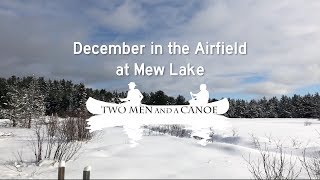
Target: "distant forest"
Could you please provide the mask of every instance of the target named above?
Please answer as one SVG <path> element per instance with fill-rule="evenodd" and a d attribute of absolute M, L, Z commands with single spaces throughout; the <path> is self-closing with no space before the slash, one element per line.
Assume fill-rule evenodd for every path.
<path fill-rule="evenodd" d="M 126 97 L 126 92 L 109 91 L 104 89 L 94 89 L 86 87 L 83 83 L 77 84 L 67 80 L 47 80 L 42 77 L 37 78 L 32 76 L 24 77 L 19 77 L 13 76 L 9 78 L 0 78 L 0 118 L 12 118 L 13 111 L 17 114 L 25 114 L 38 113 L 48 115 L 57 115 L 60 117 L 72 117 L 77 115 L 81 111 L 85 110 L 85 103 L 88 97 L 92 97 L 99 100 L 110 102 L 119 103 L 119 98 Z M 275 97 L 268 99 L 264 97 L 258 100 L 229 99 L 230 105 L 230 109 L 225 115 L 231 118 L 320 118 L 320 97 L 318 93 L 301 96 L 296 94 L 291 97 L 284 95 L 279 98 Z M 164 91 L 159 91 L 148 93 L 143 92 L 144 98 L 142 103 L 150 105 L 183 105 L 188 104 L 187 100 L 181 95 L 174 97 L 166 95 Z M 210 101 L 214 101 L 218 99 L 210 99 Z"/>

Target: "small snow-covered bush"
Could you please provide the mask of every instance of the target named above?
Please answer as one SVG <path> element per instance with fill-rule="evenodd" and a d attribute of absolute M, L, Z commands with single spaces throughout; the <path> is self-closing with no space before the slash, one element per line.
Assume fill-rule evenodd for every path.
<path fill-rule="evenodd" d="M 161 136 L 165 134 L 158 131 L 152 130 L 152 129 L 156 128 L 154 127 L 152 128 L 148 126 L 144 126 L 143 135 L 146 136 Z"/>
<path fill-rule="evenodd" d="M 0 132 L 0 137 L 12 137 L 15 135 L 11 132 Z"/>
<path fill-rule="evenodd" d="M 231 144 L 238 144 L 240 140 L 240 137 L 238 136 L 228 136 L 224 137 L 220 135 L 216 134 L 211 136 L 209 141 L 212 142 L 219 142 Z"/>
<path fill-rule="evenodd" d="M 172 136 L 181 137 L 185 137 L 190 138 L 191 136 L 192 131 L 190 130 L 184 129 L 186 128 L 182 125 L 163 125 L 159 126 L 146 126 L 145 128 L 150 130 L 154 132 L 159 132 L 159 134 L 168 134 Z M 151 135 L 151 132 L 148 133 Z"/>
<path fill-rule="evenodd" d="M 313 123 L 307 120 L 304 122 L 304 126 L 311 126 L 312 124 Z"/>

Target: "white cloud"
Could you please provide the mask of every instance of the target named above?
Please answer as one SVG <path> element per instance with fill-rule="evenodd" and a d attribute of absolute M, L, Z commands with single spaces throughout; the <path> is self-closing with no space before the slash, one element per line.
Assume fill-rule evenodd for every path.
<path fill-rule="evenodd" d="M 278 95 L 287 94 L 292 90 L 290 86 L 286 86 L 286 85 L 279 84 L 272 82 L 265 82 L 261 83 L 258 83 L 246 86 L 244 91 L 248 93 L 253 93 L 261 95 L 268 96 Z"/>
<path fill-rule="evenodd" d="M 111 30 L 122 32 L 128 32 L 136 30 L 144 27 L 144 20 L 143 15 L 141 12 L 140 8 L 130 1 L 126 1 L 126 2 L 117 7 L 116 6 L 114 10 L 107 10 L 102 8 L 96 7 L 88 11 L 88 14 L 92 16 L 93 19 L 97 19 L 99 24 L 106 28 L 113 29 Z"/>

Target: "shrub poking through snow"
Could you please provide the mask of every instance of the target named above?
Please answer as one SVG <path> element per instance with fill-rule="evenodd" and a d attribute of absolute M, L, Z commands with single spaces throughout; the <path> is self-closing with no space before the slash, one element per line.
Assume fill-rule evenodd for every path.
<path fill-rule="evenodd" d="M 284 149 L 281 143 L 277 144 L 275 152 L 271 151 L 266 144 L 262 145 L 257 138 L 254 138 L 254 143 L 259 151 L 260 157 L 256 160 L 250 159 L 250 154 L 248 159 L 245 158 L 248 166 L 248 169 L 252 175 L 254 179 L 289 179 L 297 179 L 301 172 L 302 168 L 297 166 L 298 159 L 293 157 L 292 154 L 288 154 L 284 153 Z"/>
<path fill-rule="evenodd" d="M 304 126 L 311 126 L 312 124 L 313 123 L 307 120 L 304 122 Z"/>
<path fill-rule="evenodd" d="M 86 124 L 84 118 L 66 118 L 65 120 L 59 121 L 58 117 L 52 116 L 49 121 L 43 124 L 39 124 L 35 126 L 34 131 L 34 136 L 30 141 L 31 147 L 33 151 L 36 163 L 38 163 L 45 159 L 48 159 L 58 161 L 64 160 L 66 162 L 76 157 L 84 142 L 85 143 L 91 139 L 91 134 L 85 128 Z"/>
<path fill-rule="evenodd" d="M 182 125 L 163 125 L 159 126 L 145 126 L 145 128 L 150 130 L 154 132 L 159 132 L 159 134 L 167 134 L 172 136 L 181 137 L 185 137 L 190 138 L 191 136 L 192 131 L 190 130 L 184 129 L 186 128 Z M 151 132 L 147 133 L 151 135 Z"/>
<path fill-rule="evenodd" d="M 303 167 L 307 173 L 309 179 L 320 179 L 320 152 L 318 151 L 310 155 L 310 157 L 307 157 L 306 148 L 303 152 L 303 155 L 300 161 Z"/>

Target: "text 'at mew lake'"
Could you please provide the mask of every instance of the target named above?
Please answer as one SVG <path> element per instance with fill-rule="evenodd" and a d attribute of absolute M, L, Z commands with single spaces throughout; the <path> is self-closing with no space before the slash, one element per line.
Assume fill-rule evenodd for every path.
<path fill-rule="evenodd" d="M 134 63 L 132 71 L 130 68 L 128 64 L 127 63 L 122 67 L 123 66 L 118 66 L 116 72 L 118 76 L 126 75 L 127 76 L 133 73 L 133 75 L 140 76 L 154 76 L 152 75 L 158 76 L 162 76 L 168 73 L 168 75 L 173 76 L 203 76 L 205 72 L 205 68 L 202 66 L 198 66 L 192 65 L 189 63 L 186 64 L 186 66 L 176 66 L 172 63 L 169 64 L 169 67 L 165 66 L 153 66 L 145 65 L 145 63 L 137 64 L 139 63 Z"/>

